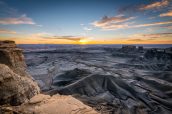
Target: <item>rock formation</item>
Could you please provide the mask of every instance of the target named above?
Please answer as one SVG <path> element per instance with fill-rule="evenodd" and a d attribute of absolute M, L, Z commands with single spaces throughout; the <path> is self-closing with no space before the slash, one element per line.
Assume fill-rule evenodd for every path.
<path fill-rule="evenodd" d="M 26 71 L 26 65 L 25 63 L 23 54 L 21 49 L 17 48 L 15 42 L 11 41 L 1 41 L 0 44 L 0 92 L 0 102 L 1 106 L 3 104 L 18 105 L 28 100 L 35 95 L 39 93 L 39 88 L 37 85 L 31 78 Z"/>
<path fill-rule="evenodd" d="M 0 48 L 11 48 L 16 47 L 16 45 L 14 41 L 10 41 L 6 40 L 7 41 L 0 41 Z"/>
<path fill-rule="evenodd" d="M 36 83 L 34 83 L 32 79 L 28 77 L 24 76 L 21 76 L 15 73 L 7 66 L 3 64 L 0 64 L 0 105 L 7 104 L 14 105 L 18 105 L 24 102 L 25 102 L 35 95 L 39 93 L 39 89 Z"/>
<path fill-rule="evenodd" d="M 134 51 L 136 50 L 136 46 L 132 45 L 123 45 L 121 49 L 123 52 L 127 52 Z"/>
<path fill-rule="evenodd" d="M 26 65 L 24 59 L 24 57 L 22 53 L 22 49 L 17 48 L 15 42 L 13 41 L 0 41 L 0 62 L 1 64 L 5 64 L 11 68 L 14 72 L 22 76 L 28 76 L 28 73 L 26 71 Z"/>

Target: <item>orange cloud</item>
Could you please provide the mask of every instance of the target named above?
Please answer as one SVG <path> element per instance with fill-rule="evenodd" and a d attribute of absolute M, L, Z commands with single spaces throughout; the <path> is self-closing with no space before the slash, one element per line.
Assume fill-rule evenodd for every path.
<path fill-rule="evenodd" d="M 171 40 L 172 34 L 172 33 L 156 33 L 152 34 L 135 34 L 128 36 L 129 37 L 125 40 L 129 43 L 136 44 L 172 44 L 172 38 Z"/>
<path fill-rule="evenodd" d="M 3 34 L 16 34 L 16 32 L 14 31 L 4 29 L 0 29 L 0 33 Z"/>
<path fill-rule="evenodd" d="M 25 15 L 20 16 L 22 17 L 16 18 L 0 18 L 0 24 L 5 24 L 3 25 L 12 24 L 33 24 L 31 25 L 36 24 L 33 20 Z"/>
<path fill-rule="evenodd" d="M 131 41 L 134 37 L 134 39 L 139 38 L 140 39 L 141 38 L 145 38 L 143 39 L 147 38 L 145 39 L 154 38 L 168 38 L 172 37 L 172 32 L 163 32 L 165 33 L 161 33 L 147 34 L 134 34 L 129 36 L 130 39 L 131 37 Z"/>
<path fill-rule="evenodd" d="M 155 34 L 146 34 L 142 35 L 145 37 L 152 38 L 157 38 L 168 37 L 172 37 L 172 33 L 157 33 Z"/>
<path fill-rule="evenodd" d="M 139 9 L 142 10 L 146 10 L 158 8 L 161 8 L 169 5 L 169 1 L 167 0 L 163 0 L 159 2 L 156 2 L 146 5 L 141 6 Z"/>
<path fill-rule="evenodd" d="M 172 17 L 172 10 L 170 11 L 169 11 L 165 13 L 160 14 L 160 17 L 168 17 L 166 16 L 171 17 Z"/>
<path fill-rule="evenodd" d="M 145 40 L 142 39 L 137 38 L 133 39 L 128 39 L 128 41 L 132 41 L 133 43 L 133 41 L 136 42 L 141 42 Z"/>
<path fill-rule="evenodd" d="M 86 39 L 85 37 L 81 36 L 41 36 L 41 38 L 46 39 L 54 39 L 61 40 L 59 39 L 64 40 L 68 40 L 78 42 L 81 40 Z"/>

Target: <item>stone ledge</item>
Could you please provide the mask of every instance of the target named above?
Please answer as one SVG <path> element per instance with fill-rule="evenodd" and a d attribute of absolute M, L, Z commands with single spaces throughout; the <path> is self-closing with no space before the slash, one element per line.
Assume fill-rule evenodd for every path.
<path fill-rule="evenodd" d="M 6 40 L 4 41 L 0 41 L 0 48 L 15 48 L 16 46 L 15 41 Z"/>

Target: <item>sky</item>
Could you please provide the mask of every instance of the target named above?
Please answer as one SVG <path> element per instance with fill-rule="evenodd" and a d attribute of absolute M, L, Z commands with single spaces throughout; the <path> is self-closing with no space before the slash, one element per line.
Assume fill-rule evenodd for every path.
<path fill-rule="evenodd" d="M 0 0 L 0 40 L 14 40 L 18 44 L 172 44 L 172 0 Z"/>

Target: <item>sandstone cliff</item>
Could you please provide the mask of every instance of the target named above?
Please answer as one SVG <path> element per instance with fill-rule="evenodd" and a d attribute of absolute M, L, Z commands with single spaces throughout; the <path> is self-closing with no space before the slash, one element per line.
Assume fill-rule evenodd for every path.
<path fill-rule="evenodd" d="M 35 95 L 38 94 L 40 89 L 39 88 L 37 84 L 31 78 L 26 71 L 26 65 L 25 63 L 23 54 L 21 49 L 17 48 L 15 42 L 11 41 L 0 41 L 0 105 L 7 104 L 14 105 L 18 105 L 24 102 L 25 102 L 31 98 Z"/>
<path fill-rule="evenodd" d="M 15 42 L 13 41 L 0 41 L 0 63 L 3 64 L 7 65 L 8 66 L 16 73 L 22 76 L 28 76 L 28 73 L 26 71 L 26 65 L 24 59 L 24 57 L 22 53 L 22 49 L 17 48 Z"/>

